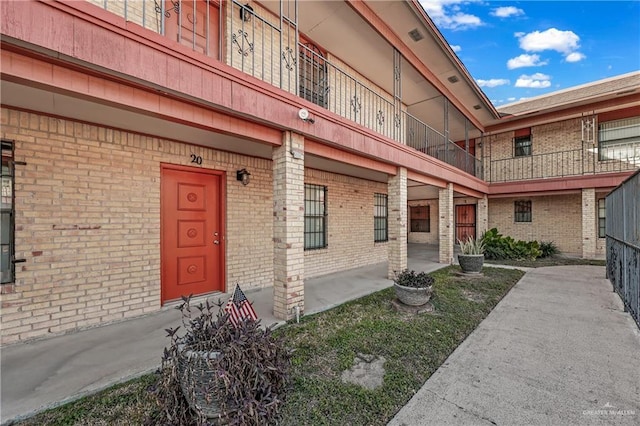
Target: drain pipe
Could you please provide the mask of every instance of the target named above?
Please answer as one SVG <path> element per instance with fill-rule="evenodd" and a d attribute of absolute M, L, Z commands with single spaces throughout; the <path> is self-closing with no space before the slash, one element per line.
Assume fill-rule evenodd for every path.
<path fill-rule="evenodd" d="M 300 307 L 298 304 L 296 307 L 295 305 L 296 322 L 297 323 L 299 323 L 300 319 Z"/>

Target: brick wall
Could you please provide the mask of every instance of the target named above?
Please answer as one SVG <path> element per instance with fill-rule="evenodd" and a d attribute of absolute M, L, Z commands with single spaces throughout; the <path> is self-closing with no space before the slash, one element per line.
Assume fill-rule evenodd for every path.
<path fill-rule="evenodd" d="M 489 228 L 496 227 L 501 234 L 512 237 L 517 240 L 554 241 L 564 254 L 582 255 L 582 232 L 581 228 L 582 214 L 582 201 L 581 194 L 565 194 L 567 195 L 489 199 Z M 514 200 L 532 200 L 532 223 L 514 223 Z"/>
<path fill-rule="evenodd" d="M 373 223 L 374 219 L 374 193 L 387 193 L 387 184 L 369 181 L 347 176 L 307 169 L 305 173 L 305 183 L 310 184 L 326 185 L 328 189 L 327 193 L 328 229 L 328 248 L 322 249 L 305 251 L 305 278 L 317 276 L 337 271 L 380 262 L 387 260 L 387 242 L 374 243 Z"/>
<path fill-rule="evenodd" d="M 85 124 L 2 108 L 2 137 L 15 140 L 15 160 L 28 162 L 26 166 L 17 166 L 15 180 L 16 210 L 16 257 L 26 259 L 26 263 L 18 264 L 13 293 L 1 295 L 2 312 L 1 323 L 3 344 L 119 320 L 160 309 L 160 162 L 189 165 L 191 152 L 203 157 L 203 167 L 227 171 L 227 283 L 241 282 L 246 288 L 267 286 L 273 284 L 273 214 L 272 161 L 237 155 Z M 235 170 L 245 167 L 253 173 L 250 185 L 244 186 L 235 180 Z"/>

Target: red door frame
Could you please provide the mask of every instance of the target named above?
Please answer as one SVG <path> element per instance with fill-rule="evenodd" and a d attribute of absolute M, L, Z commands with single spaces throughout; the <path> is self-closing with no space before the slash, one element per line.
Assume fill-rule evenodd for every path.
<path fill-rule="evenodd" d="M 162 178 L 164 170 L 171 170 L 184 172 L 199 173 L 219 176 L 220 180 L 220 186 L 219 190 L 220 198 L 218 207 L 220 210 L 220 227 L 221 231 L 220 240 L 220 278 L 222 282 L 222 287 L 226 292 L 226 270 L 227 268 L 226 259 L 226 180 L 227 176 L 225 171 L 186 166 L 167 163 L 161 163 L 160 184 L 160 257 L 161 283 L 160 281 L 161 293 L 161 305 L 165 304 L 164 291 L 165 273 L 162 264 L 164 257 L 164 250 L 162 240 L 164 233 L 164 224 L 162 207 L 165 190 L 165 184 Z"/>

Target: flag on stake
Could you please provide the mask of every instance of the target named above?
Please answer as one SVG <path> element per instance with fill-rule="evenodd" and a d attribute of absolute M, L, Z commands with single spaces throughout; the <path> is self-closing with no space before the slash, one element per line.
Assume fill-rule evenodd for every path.
<path fill-rule="evenodd" d="M 236 284 L 235 290 L 232 296 L 228 301 L 224 309 L 229 315 L 229 319 L 236 327 L 240 321 L 248 319 L 257 320 L 257 315 L 252 305 L 248 300 L 238 284 Z"/>

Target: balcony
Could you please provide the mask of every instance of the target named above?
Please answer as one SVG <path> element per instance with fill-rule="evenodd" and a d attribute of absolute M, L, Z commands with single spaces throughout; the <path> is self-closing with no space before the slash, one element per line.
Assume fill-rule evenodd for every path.
<path fill-rule="evenodd" d="M 587 147 L 580 149 L 493 160 L 489 160 L 487 166 L 486 180 L 493 183 L 574 176 L 632 171 L 640 167 L 640 144 L 632 143 L 625 145 L 619 145 L 600 149 Z"/>
<path fill-rule="evenodd" d="M 482 177 L 481 161 L 451 141 L 468 139 L 466 118 L 456 109 L 449 120 L 444 104 L 449 102 L 432 87 L 424 89 L 425 95 L 417 101 L 402 99 L 403 85 L 407 93 L 417 92 L 412 87 L 427 87 L 428 83 L 416 70 L 411 68 L 393 46 L 376 47 L 385 57 L 386 64 L 374 60 L 365 62 L 367 69 L 357 71 L 330 52 L 322 50 L 299 31 L 300 8 L 322 7 L 316 4 L 285 0 L 245 4 L 232 0 L 221 2 L 209 0 L 89 0 L 99 6 L 211 58 L 221 61 L 245 73 L 302 98 L 341 117 L 451 165 L 472 175 Z M 454 136 L 449 131 L 449 122 L 464 130 Z M 441 99 L 440 104 L 426 106 L 426 100 Z"/>

